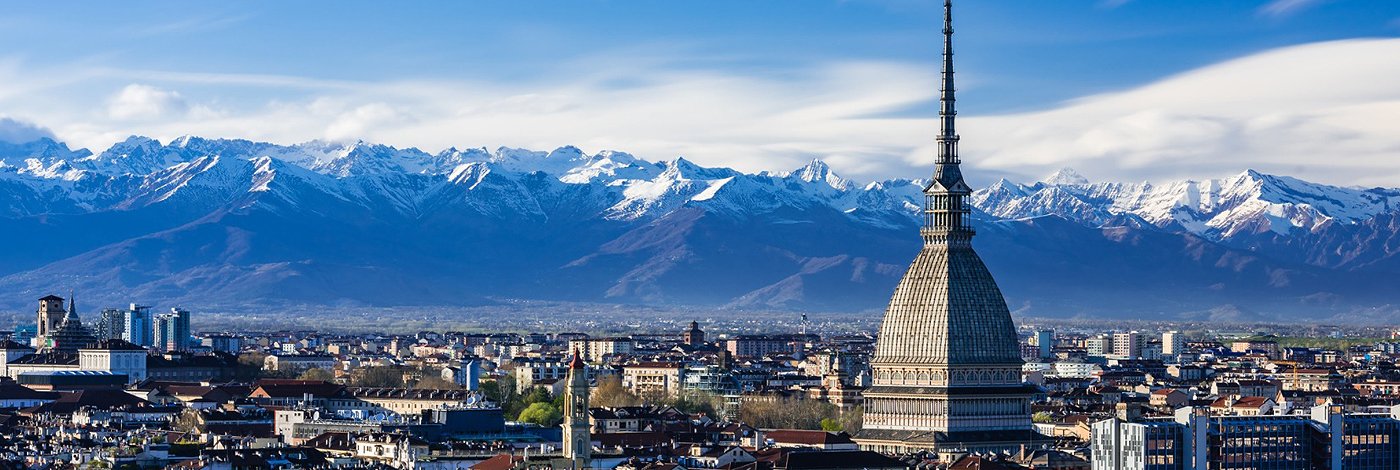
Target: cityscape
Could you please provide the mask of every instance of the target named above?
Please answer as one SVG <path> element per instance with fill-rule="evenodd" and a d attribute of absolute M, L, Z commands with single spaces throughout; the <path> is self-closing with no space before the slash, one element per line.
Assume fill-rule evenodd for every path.
<path fill-rule="evenodd" d="M 71 149 L 52 131 L 7 118 L 7 92 L 0 92 L 0 193 L 5 194 L 0 235 L 20 247 L 2 256 L 0 315 L 0 469 L 954 470 L 1400 469 L 1400 319 L 1394 209 L 1400 190 L 1381 188 L 1386 176 L 1332 186 L 1249 170 L 1229 179 L 1138 185 L 1091 182 L 1068 168 L 1032 185 L 1010 183 L 981 131 L 968 132 L 961 83 L 990 79 L 962 71 L 988 54 L 984 44 L 965 48 L 964 1 L 941 0 L 916 7 L 880 4 L 882 14 L 937 11 L 921 47 L 937 51 L 935 94 L 897 102 L 933 116 L 913 173 L 859 187 L 817 159 L 789 174 L 704 167 L 681 158 L 654 164 L 615 150 L 452 149 L 436 155 L 356 141 L 345 148 L 331 139 L 284 146 L 273 133 L 245 129 L 250 140 L 128 137 L 101 153 Z M 153 123 L 172 105 L 192 121 L 227 118 L 232 111 L 200 110 L 177 93 L 131 84 L 109 103 L 111 118 Z M 1248 11 L 1273 23 L 1339 5 L 1309 1 L 1271 1 Z M 357 108 L 368 124 L 336 122 L 355 138 L 404 119 L 395 110 Z M 350 88 L 355 84 L 241 75 L 239 85 Z M 223 28 L 218 19 L 132 33 L 133 37 Z M 532 95 L 529 108 L 547 114 L 570 108 Z M 1143 2 L 1089 2 L 1101 15 Z M 862 247 L 830 256 L 806 255 L 834 243 Z M 179 75 L 180 81 L 216 83 L 226 77 Z M 1037 131 L 1007 128 L 1006 145 Z M 80 126 L 61 130 L 71 138 L 95 138 Z M 860 110 L 875 119 L 908 109 Z M 541 230 L 502 230 L 499 219 Z"/>

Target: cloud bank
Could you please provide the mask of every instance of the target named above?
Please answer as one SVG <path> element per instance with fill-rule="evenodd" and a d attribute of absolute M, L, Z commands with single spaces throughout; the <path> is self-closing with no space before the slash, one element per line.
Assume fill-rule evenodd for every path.
<path fill-rule="evenodd" d="M 85 68 L 45 71 L 61 80 L 33 80 L 0 60 L 0 88 L 25 92 L 0 93 L 0 112 L 47 126 L 62 139 L 98 150 L 133 133 L 168 139 L 187 134 L 292 143 L 315 139 L 373 141 L 434 151 L 451 146 L 511 146 L 549 148 L 573 143 L 587 150 L 620 149 L 657 160 L 682 155 L 704 164 L 728 166 L 748 171 L 793 169 L 813 157 L 826 159 L 841 174 L 866 179 L 925 176 L 934 157 L 936 63 L 840 62 L 774 71 L 724 72 L 641 59 L 607 61 L 567 64 L 536 77 L 509 82 L 465 78 L 364 82 L 298 77 Z M 1278 49 L 1183 73 L 1132 89 L 1086 97 L 1036 112 L 989 116 L 976 112 L 976 70 L 964 74 L 961 125 L 965 161 L 981 174 L 1034 178 L 1068 165 L 1095 179 L 1158 179 L 1215 176 L 1250 168 L 1303 176 L 1328 183 L 1400 186 L 1400 39 L 1328 42 Z"/>

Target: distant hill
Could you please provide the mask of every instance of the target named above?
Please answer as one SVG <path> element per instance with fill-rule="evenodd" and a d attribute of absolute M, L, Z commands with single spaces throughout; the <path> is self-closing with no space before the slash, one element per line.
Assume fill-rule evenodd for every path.
<path fill-rule="evenodd" d="M 683 159 L 652 163 L 614 150 L 590 155 L 570 146 L 544 152 L 515 149 L 450 149 L 436 154 L 365 143 L 291 145 L 185 137 L 166 143 L 135 136 L 97 154 L 47 139 L 21 144 L 0 143 L 0 241 L 12 248 L 0 255 L 0 306 L 24 310 L 43 294 L 76 289 L 88 308 L 145 301 L 221 310 L 285 305 L 366 306 L 477 306 L 514 298 L 766 310 L 879 311 L 920 244 L 917 232 L 921 180 L 893 180 L 860 185 L 840 177 L 819 160 L 787 173 L 747 174 L 728 169 L 702 167 Z M 1160 184 L 1092 183 L 1066 169 L 1039 183 L 998 182 L 974 194 L 978 247 L 1017 313 L 1046 317 L 1161 318 L 1233 320 L 1350 319 L 1359 311 L 1375 322 L 1399 319 L 1400 190 L 1341 188 L 1249 171 L 1224 179 Z"/>

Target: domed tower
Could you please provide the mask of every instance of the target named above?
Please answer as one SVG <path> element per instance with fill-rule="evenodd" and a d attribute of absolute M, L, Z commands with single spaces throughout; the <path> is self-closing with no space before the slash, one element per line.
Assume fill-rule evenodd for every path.
<path fill-rule="evenodd" d="M 864 394 L 864 423 L 855 440 L 867 449 L 894 453 L 917 451 L 983 451 L 1008 449 L 1037 440 L 1032 428 L 1029 399 L 1034 389 L 1022 383 L 1018 336 L 1001 291 L 970 242 L 974 236 L 967 200 L 972 191 L 963 179 L 958 152 L 952 46 L 951 0 L 946 0 L 940 119 L 936 163 L 932 180 L 925 188 L 924 222 L 921 232 L 924 244 L 894 292 L 882 322 L 872 363 L 873 384 Z"/>

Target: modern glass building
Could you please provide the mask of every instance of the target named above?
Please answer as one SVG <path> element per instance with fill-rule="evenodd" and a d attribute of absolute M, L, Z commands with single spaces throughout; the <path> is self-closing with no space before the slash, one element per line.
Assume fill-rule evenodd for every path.
<path fill-rule="evenodd" d="M 1173 418 L 1150 418 L 1132 422 L 1110 418 L 1093 424 L 1091 437 L 1093 470 L 1168 470 L 1185 469 L 1220 470 L 1393 469 L 1400 467 L 1400 407 L 1387 414 L 1347 414 L 1337 405 L 1321 405 L 1311 409 L 1309 415 L 1257 416 L 1211 416 L 1203 409 L 1181 408 Z"/>
<path fill-rule="evenodd" d="M 150 307 L 135 304 L 131 304 L 124 314 L 124 322 L 122 335 L 122 339 L 136 345 L 148 347 L 152 345 L 152 328 Z"/>

